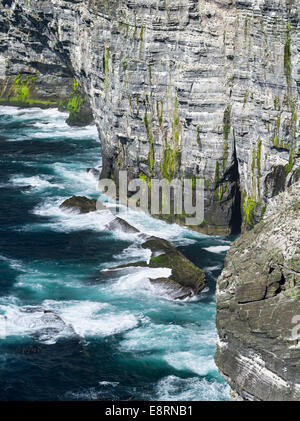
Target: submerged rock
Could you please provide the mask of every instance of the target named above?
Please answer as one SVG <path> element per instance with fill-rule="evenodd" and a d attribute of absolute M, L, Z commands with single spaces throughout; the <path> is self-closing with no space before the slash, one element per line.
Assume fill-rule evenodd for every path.
<path fill-rule="evenodd" d="M 264 218 L 253 230 L 241 236 L 232 246 L 226 257 L 225 267 L 217 283 L 217 326 L 219 339 L 215 360 L 219 369 L 227 379 L 236 396 L 246 400 L 261 400 L 265 401 L 280 400 L 300 400 L 300 226 L 300 182 L 271 201 Z"/>
<path fill-rule="evenodd" d="M 95 211 L 98 209 L 99 211 L 99 202 L 98 200 L 98 204 L 96 199 L 88 199 L 87 197 L 83 196 L 72 196 L 72 197 L 64 201 L 60 206 L 60 208 L 65 208 L 78 210 L 81 213 L 87 213 Z M 105 209 L 104 205 L 102 209 Z"/>

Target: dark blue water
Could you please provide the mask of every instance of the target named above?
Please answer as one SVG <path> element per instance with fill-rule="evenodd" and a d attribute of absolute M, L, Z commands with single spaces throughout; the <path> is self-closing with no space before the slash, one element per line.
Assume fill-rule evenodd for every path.
<path fill-rule="evenodd" d="M 131 272 L 102 272 L 109 267 L 144 258 L 148 252 L 140 247 L 140 240 L 135 236 L 105 231 L 104 226 L 109 217 L 105 211 L 82 215 L 63 212 L 58 205 L 66 198 L 74 194 L 98 197 L 96 180 L 85 169 L 101 164 L 101 152 L 95 126 L 82 129 L 68 127 L 64 122 L 66 115 L 53 110 L 0 108 L 0 400 L 225 400 L 229 398 L 227 387 L 218 373 L 213 360 L 216 344 L 214 288 L 217 276 L 220 272 L 229 242 L 227 238 L 202 236 L 175 225 L 169 225 L 141 214 L 128 213 L 127 220 L 144 232 L 161 236 L 171 241 L 196 264 L 205 269 L 208 279 L 208 287 L 197 302 L 178 302 L 170 300 L 167 294 L 153 287 L 148 279 L 163 269 L 136 269 Z"/>

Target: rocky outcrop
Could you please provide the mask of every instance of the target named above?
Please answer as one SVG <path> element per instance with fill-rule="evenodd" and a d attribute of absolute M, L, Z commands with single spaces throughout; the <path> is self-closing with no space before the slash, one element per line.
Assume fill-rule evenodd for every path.
<path fill-rule="evenodd" d="M 117 217 L 110 222 L 106 225 L 106 228 L 111 231 L 119 230 L 120 231 L 125 232 L 123 233 L 135 234 L 140 232 L 139 230 L 128 223 L 128 222 L 121 218 Z"/>
<path fill-rule="evenodd" d="M 112 216 L 112 220 L 103 227 L 111 232 L 120 231 L 127 234 L 134 234 L 143 240 L 140 247 L 151 250 L 151 256 L 149 262 L 143 261 L 127 264 L 111 268 L 111 270 L 124 269 L 134 267 L 165 268 L 171 269 L 171 274 L 167 277 L 152 279 L 149 280 L 153 284 L 162 286 L 165 292 L 174 299 L 183 299 L 195 297 L 206 287 L 206 277 L 204 271 L 195 265 L 181 253 L 167 240 L 157 237 L 148 235 L 141 232 L 122 218 Z M 63 202 L 60 206 L 61 209 L 69 209 L 74 210 L 80 213 L 86 213 L 93 212 L 97 210 L 103 210 L 110 211 L 101 202 L 94 199 L 89 199 L 83 196 L 73 196 Z"/>
<path fill-rule="evenodd" d="M 251 231 L 241 236 L 232 246 L 226 257 L 225 267 L 217 283 L 217 311 L 218 347 L 215 359 L 220 370 L 225 376 L 236 395 L 247 400 L 300 400 L 300 233 L 300 184 L 299 182 L 271 201 L 263 220 Z"/>
<path fill-rule="evenodd" d="M 173 299 L 181 300 L 189 298 L 197 297 L 206 285 L 206 277 L 203 270 L 196 266 L 181 253 L 167 240 L 158 237 L 141 235 L 147 240 L 141 244 L 142 248 L 151 250 L 151 256 L 149 262 L 141 261 L 127 264 L 112 268 L 112 270 L 129 268 L 134 267 L 165 268 L 171 269 L 171 273 L 169 277 L 163 277 L 149 280 L 154 285 L 161 286 L 164 294 L 167 292 L 169 296 Z"/>
<path fill-rule="evenodd" d="M 63 202 L 61 203 L 60 208 L 65 209 L 69 209 L 77 211 L 80 213 L 87 213 L 92 212 L 97 210 L 97 200 L 95 199 L 91 199 L 87 198 L 84 196 L 72 196 L 71 198 L 67 199 Z"/>
<path fill-rule="evenodd" d="M 111 268 L 111 270 L 115 270 L 136 267 L 163 268 L 171 269 L 171 274 L 167 277 L 163 277 L 149 280 L 154 285 L 161 286 L 164 294 L 167 292 L 172 299 L 182 300 L 188 298 L 196 297 L 206 287 L 206 277 L 204 271 L 195 265 L 180 252 L 168 241 L 159 237 L 151 236 L 142 233 L 136 228 L 120 217 L 116 217 L 104 227 L 111 231 L 120 231 L 131 234 L 136 234 L 145 241 L 141 245 L 142 248 L 151 250 L 151 256 L 149 262 L 144 261 L 140 261 Z"/>
<path fill-rule="evenodd" d="M 51 75 L 61 74 L 56 92 L 68 93 L 71 88 L 64 87 L 65 75 L 79 82 L 88 97 L 98 129 L 102 145 L 103 165 L 102 177 L 117 177 L 119 170 L 127 169 L 130 177 L 203 177 L 205 181 L 205 219 L 200 229 L 208 233 L 220 233 L 238 229 L 242 223 L 245 228 L 250 228 L 260 219 L 270 198 L 299 178 L 299 104 L 300 80 L 299 3 L 291 0 L 123 0 L 110 2 L 94 0 L 0 0 L 0 78 L 4 84 L 9 75 L 32 75 L 32 68 L 52 88 L 55 81 Z"/>
<path fill-rule="evenodd" d="M 204 289 L 206 285 L 205 281 L 206 277 L 204 272 L 190 261 L 172 245 L 167 241 L 163 239 L 155 237 L 150 237 L 147 241 L 142 244 L 142 247 L 151 250 L 152 255 L 148 266 L 154 268 L 163 267 L 170 268 L 172 272 L 168 278 L 151 279 L 150 281 L 154 284 L 163 285 L 174 291 L 173 297 L 177 299 L 184 299 L 194 297 L 198 295 Z"/>

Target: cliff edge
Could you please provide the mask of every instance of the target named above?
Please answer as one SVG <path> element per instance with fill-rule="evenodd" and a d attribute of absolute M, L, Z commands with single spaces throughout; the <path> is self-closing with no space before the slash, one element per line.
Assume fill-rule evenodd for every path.
<path fill-rule="evenodd" d="M 202 224 L 194 228 L 209 234 L 223 234 L 253 227 L 260 219 L 270 199 L 299 179 L 300 151 L 299 101 L 300 87 L 300 12 L 299 3 L 292 0 L 176 0 L 169 1 L 147 0 L 42 0 L 0 0 L 0 104 L 34 104 L 38 101 L 59 103 L 67 97 L 66 107 L 73 114 L 70 123 L 76 118 L 83 98 L 89 103 L 99 132 L 103 167 L 102 177 L 117 180 L 120 171 L 127 170 L 129 180 L 138 177 L 145 179 L 203 178 L 205 182 L 205 218 Z"/>
<path fill-rule="evenodd" d="M 241 236 L 232 246 L 227 255 L 224 269 L 217 283 L 217 315 L 218 345 L 215 360 L 220 371 L 227 379 L 236 397 L 248 400 L 300 400 L 300 259 L 300 184 L 299 182 L 272 200 L 262 221 L 251 231 Z"/>

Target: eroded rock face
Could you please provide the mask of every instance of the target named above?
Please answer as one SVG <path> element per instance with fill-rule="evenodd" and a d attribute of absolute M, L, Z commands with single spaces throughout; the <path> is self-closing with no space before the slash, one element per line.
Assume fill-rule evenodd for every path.
<path fill-rule="evenodd" d="M 259 220 L 269 199 L 299 177 L 299 101 L 300 84 L 299 3 L 291 0 L 167 0 L 113 0 L 109 1 L 87 0 L 53 0 L 49 1 L 17 0 L 0 0 L 1 43 L 0 48 L 0 74 L 4 84 L 7 74 L 27 74 L 34 67 L 41 75 L 51 71 L 67 72 L 80 82 L 88 98 L 97 124 L 102 145 L 103 163 L 102 177 L 117 179 L 119 170 L 127 169 L 130 177 L 204 177 L 206 190 L 204 231 L 210 233 L 228 232 L 242 224 L 249 229 Z"/>
<path fill-rule="evenodd" d="M 252 400 L 300 400 L 300 392 L 300 276 L 300 184 L 299 182 L 271 201 L 264 218 L 253 230 L 241 236 L 232 246 L 227 255 L 224 269 L 217 283 L 217 325 L 219 340 L 215 360 L 221 372 L 226 376 L 231 387 L 241 398 Z"/>

